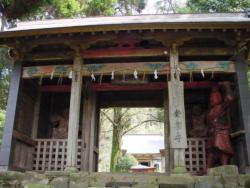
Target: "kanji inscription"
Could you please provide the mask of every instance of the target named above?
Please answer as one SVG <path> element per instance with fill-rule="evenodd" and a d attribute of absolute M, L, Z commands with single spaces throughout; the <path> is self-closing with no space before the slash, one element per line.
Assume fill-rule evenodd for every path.
<path fill-rule="evenodd" d="M 169 94 L 169 102 L 170 122 L 170 144 L 171 148 L 187 148 L 186 128 L 185 123 L 185 116 L 184 101 L 184 97 L 183 82 L 177 80 L 173 80 L 175 81 L 168 82 Z"/>

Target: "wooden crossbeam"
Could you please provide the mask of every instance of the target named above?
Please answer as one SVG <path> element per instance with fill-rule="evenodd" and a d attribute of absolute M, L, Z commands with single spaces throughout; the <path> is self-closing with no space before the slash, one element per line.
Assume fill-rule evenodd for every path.
<path fill-rule="evenodd" d="M 164 82 L 154 82 L 156 83 L 140 84 L 130 84 L 118 85 L 110 83 L 100 83 L 102 84 L 96 83 L 92 83 L 92 86 L 94 90 L 98 92 L 107 91 L 148 91 L 163 90 L 168 88 L 168 85 Z M 71 86 L 72 85 L 42 85 L 40 89 L 41 92 L 70 92 Z M 184 83 L 184 87 L 187 89 L 200 88 L 208 88 L 212 87 L 213 83 L 214 82 L 210 82 L 204 81 L 205 82 L 199 81 L 195 82 L 186 82 Z"/>
<path fill-rule="evenodd" d="M 166 48 L 161 48 L 147 49 L 135 48 L 131 48 L 125 49 L 127 48 L 122 48 L 120 49 L 115 49 L 97 50 L 87 50 L 83 51 L 80 53 L 83 58 L 89 59 L 102 58 L 121 57 L 141 57 L 158 56 L 164 56 L 168 49 Z"/>
<path fill-rule="evenodd" d="M 153 74 L 156 69 L 159 75 L 169 74 L 169 62 L 135 62 L 133 63 L 117 63 L 95 64 L 84 64 L 81 71 L 82 76 L 89 76 L 93 73 L 95 75 L 110 75 L 113 70 L 115 75 L 121 75 L 125 74 L 128 75 L 132 75 L 135 70 L 138 72 L 138 75 L 147 74 Z M 184 61 L 180 63 L 180 70 L 182 74 L 190 73 L 191 72 L 196 73 L 200 73 L 202 69 L 206 73 L 210 72 L 219 73 L 231 73 L 235 72 L 235 66 L 234 62 L 230 61 Z M 23 67 L 23 78 L 28 79 L 28 78 L 51 77 L 51 78 L 58 77 L 68 77 L 72 69 L 72 65 L 51 65 L 47 66 L 41 66 Z"/>
<path fill-rule="evenodd" d="M 54 92 L 59 93 L 63 92 L 61 93 L 66 92 L 70 92 L 71 88 L 71 85 L 43 85 L 45 86 L 41 86 L 40 91 L 43 92 Z"/>
<path fill-rule="evenodd" d="M 167 48 L 156 48 L 154 49 L 130 49 L 124 50 L 124 49 L 102 50 L 88 50 L 82 51 L 82 57 L 85 59 L 106 58 L 119 57 L 136 57 L 163 56 L 168 54 L 164 54 L 164 51 L 168 53 L 168 52 Z M 179 55 L 188 57 L 191 56 L 231 56 L 235 53 L 233 48 L 215 47 L 217 48 L 195 48 L 183 47 L 179 49 Z M 68 60 L 73 59 L 73 52 L 67 51 L 60 51 L 56 52 L 42 52 L 36 53 L 26 54 L 24 59 L 27 61 L 38 61 L 59 60 Z"/>

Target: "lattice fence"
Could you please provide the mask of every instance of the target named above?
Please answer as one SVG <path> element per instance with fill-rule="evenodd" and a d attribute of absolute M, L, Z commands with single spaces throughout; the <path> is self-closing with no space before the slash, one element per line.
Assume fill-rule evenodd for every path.
<path fill-rule="evenodd" d="M 37 143 L 34 151 L 34 155 L 33 170 L 38 171 L 62 171 L 66 168 L 67 146 L 67 139 L 36 139 Z M 203 174 L 206 168 L 206 159 L 205 144 L 206 140 L 202 138 L 188 138 L 188 147 L 185 152 L 186 167 L 189 172 L 193 174 Z M 80 171 L 81 159 L 81 140 L 78 140 L 78 148 L 77 163 L 77 167 Z"/>
<path fill-rule="evenodd" d="M 64 170 L 66 166 L 67 148 L 67 139 L 36 139 L 37 143 L 34 154 L 33 170 L 38 171 L 62 171 Z M 80 169 L 81 155 L 81 140 L 78 140 L 78 145 L 77 164 L 77 168 Z"/>
<path fill-rule="evenodd" d="M 204 138 L 188 138 L 187 143 L 188 141 L 188 147 L 185 152 L 185 157 L 187 170 L 192 174 L 203 174 L 206 168 L 206 151 L 205 147 L 206 141 Z"/>

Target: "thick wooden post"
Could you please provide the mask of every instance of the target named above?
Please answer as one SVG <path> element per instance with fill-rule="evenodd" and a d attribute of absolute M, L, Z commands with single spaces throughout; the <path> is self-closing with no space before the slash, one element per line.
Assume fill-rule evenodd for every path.
<path fill-rule="evenodd" d="M 2 170 L 6 170 L 10 169 L 11 165 L 10 163 L 11 159 L 11 151 L 13 143 L 13 138 L 12 138 L 15 121 L 16 115 L 16 109 L 18 101 L 19 91 L 22 75 L 22 61 L 16 61 L 13 68 L 12 72 L 12 76 L 10 84 L 8 99 L 7 109 L 6 114 L 6 120 L 3 135 L 1 148 L 0 157 L 0 167 Z"/>
<path fill-rule="evenodd" d="M 76 56 L 74 60 L 73 67 L 72 81 L 71 88 L 70 106 L 69 117 L 68 137 L 67 148 L 67 158 L 66 171 L 76 171 L 77 162 L 78 138 L 79 123 L 80 109 L 81 96 L 82 84 L 82 79 L 81 70 L 83 62 L 82 58 L 78 56 Z"/>
<path fill-rule="evenodd" d="M 185 161 L 185 150 L 187 147 L 187 141 L 186 128 L 185 119 L 184 96 L 184 86 L 183 82 L 180 81 L 180 73 L 178 63 L 178 52 L 175 45 L 174 44 L 171 48 L 170 53 L 170 68 L 171 80 L 168 84 L 169 92 L 169 112 L 170 134 L 170 146 L 173 150 L 174 162 L 174 168 L 172 172 L 175 173 L 184 173 L 186 172 Z"/>
<path fill-rule="evenodd" d="M 39 88 L 36 95 L 35 104 L 35 106 L 33 116 L 34 117 L 33 120 L 32 134 L 32 138 L 35 139 L 37 138 L 38 125 L 39 121 L 40 105 L 41 99 L 41 91 L 40 93 Z"/>
<path fill-rule="evenodd" d="M 171 153 L 170 150 L 169 135 L 170 137 L 169 130 L 169 108 L 168 110 L 169 105 L 167 92 L 164 91 L 164 138 L 165 150 L 163 151 L 164 159 L 165 173 L 168 175 L 170 175 L 170 157 Z"/>
<path fill-rule="evenodd" d="M 248 67 L 248 63 L 244 55 L 239 55 L 236 60 L 236 78 L 237 84 L 238 98 L 237 96 L 239 107 L 240 123 L 244 129 L 245 131 L 245 144 L 241 144 L 245 146 L 245 153 L 241 155 L 245 155 L 245 160 L 244 164 L 246 167 L 245 171 L 250 173 L 250 97 L 248 81 L 247 75 Z"/>
<path fill-rule="evenodd" d="M 90 82 L 86 82 L 84 91 L 83 102 L 83 106 L 82 127 L 82 142 L 81 165 L 81 170 L 83 171 L 87 171 L 91 172 L 95 171 L 94 167 L 95 167 L 94 155 L 95 149 L 95 142 L 94 144 L 96 133 L 96 123 L 97 119 L 96 115 L 97 115 L 96 111 L 97 107 L 96 100 L 96 94 L 90 86 Z"/>

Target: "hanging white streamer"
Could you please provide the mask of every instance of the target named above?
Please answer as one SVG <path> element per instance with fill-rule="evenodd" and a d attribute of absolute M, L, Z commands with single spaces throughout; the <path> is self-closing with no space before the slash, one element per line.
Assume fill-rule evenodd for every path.
<path fill-rule="evenodd" d="M 111 80 L 114 80 L 114 71 L 112 71 L 111 74 Z"/>
<path fill-rule="evenodd" d="M 54 70 L 51 74 L 50 78 L 52 81 L 54 74 Z"/>
<path fill-rule="evenodd" d="M 181 77 L 181 70 L 178 66 L 176 69 L 176 71 L 179 77 L 180 75 Z"/>
<path fill-rule="evenodd" d="M 157 70 L 154 70 L 154 79 L 158 79 L 158 74 Z"/>
<path fill-rule="evenodd" d="M 138 79 L 138 73 L 135 69 L 134 74 L 134 78 L 137 79 Z"/>
<path fill-rule="evenodd" d="M 72 79 L 73 74 L 72 69 L 69 73 L 68 78 L 71 79 Z"/>
<path fill-rule="evenodd" d="M 42 85 L 43 77 L 43 75 L 42 75 L 39 80 L 39 85 Z"/>
<path fill-rule="evenodd" d="M 92 71 L 91 76 L 92 81 L 96 81 L 96 79 L 93 72 Z"/>
<path fill-rule="evenodd" d="M 203 69 L 201 69 L 201 74 L 204 79 L 205 75 L 205 74 Z"/>

